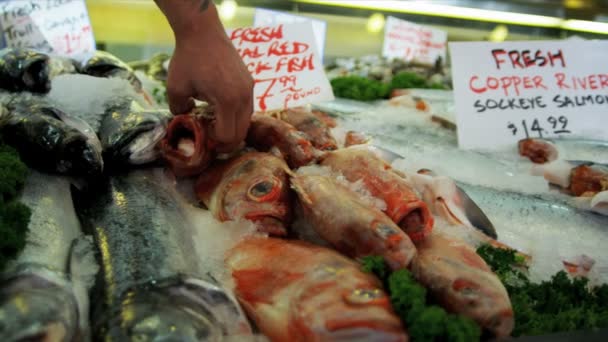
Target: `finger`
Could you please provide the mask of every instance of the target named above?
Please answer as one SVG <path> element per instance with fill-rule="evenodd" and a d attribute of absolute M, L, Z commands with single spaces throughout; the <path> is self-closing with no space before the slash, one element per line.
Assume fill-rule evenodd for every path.
<path fill-rule="evenodd" d="M 221 145 L 224 144 L 231 144 L 235 143 L 235 117 L 236 111 L 222 104 L 216 107 L 215 118 L 212 129 L 212 138 Z"/>
<path fill-rule="evenodd" d="M 228 144 L 223 144 L 219 145 L 214 149 L 219 153 L 224 153 L 226 154 L 231 153 L 239 149 L 242 145 L 241 141 L 236 143 Z"/>
<path fill-rule="evenodd" d="M 169 85 L 167 89 L 167 93 L 169 105 L 171 111 L 174 115 L 178 115 L 187 113 L 191 111 L 194 106 L 194 102 L 191 97 L 193 93 L 191 87 L 187 84 L 174 84 Z"/>
<path fill-rule="evenodd" d="M 252 101 L 248 101 L 236 112 L 237 116 L 235 124 L 236 124 L 235 131 L 235 137 L 238 141 L 242 141 L 246 138 L 250 125 L 251 117 L 253 114 L 253 105 Z"/>

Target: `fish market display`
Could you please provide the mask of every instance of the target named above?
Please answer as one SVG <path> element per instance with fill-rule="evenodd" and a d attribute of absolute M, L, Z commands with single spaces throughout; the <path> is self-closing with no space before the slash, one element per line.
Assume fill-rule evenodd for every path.
<path fill-rule="evenodd" d="M 343 149 L 338 151 L 327 153 L 322 158 L 321 165 L 328 166 L 341 173 L 351 182 L 362 181 L 369 190 L 373 196 L 381 198 L 387 205 L 385 212 L 402 230 L 406 232 L 413 241 L 420 241 L 432 231 L 433 223 L 433 218 L 426 204 L 420 199 L 406 179 L 399 175 L 386 163 L 371 152 L 361 149 Z"/>
<path fill-rule="evenodd" d="M 162 177 L 155 175 L 155 170 L 143 170 L 111 178 L 92 198 L 77 201 L 79 213 L 87 230 L 93 234 L 99 251 L 99 259 L 102 267 L 93 298 L 95 298 L 92 319 L 93 336 L 100 340 L 122 341 L 127 340 L 176 340 L 183 341 L 216 340 L 229 336 L 248 335 L 250 331 L 247 321 L 229 294 L 210 279 L 206 279 L 194 254 L 192 240 L 193 232 L 187 224 L 175 190 L 170 187 Z"/>
<path fill-rule="evenodd" d="M 81 177 L 91 177 L 101 174 L 103 167 L 103 160 L 101 154 L 101 145 L 90 127 L 84 122 L 69 116 L 58 109 L 41 104 L 19 104 L 9 106 L 7 117 L 0 126 L 0 130 L 6 142 L 16 148 L 21 154 L 23 159 L 29 164 L 46 171 Z"/>
<path fill-rule="evenodd" d="M 363 273 L 356 263 L 330 250 L 301 242 L 291 242 L 270 238 L 251 238 L 241 242 L 229 252 L 226 262 L 234 279 L 238 298 L 261 331 L 273 341 L 407 341 L 408 337 L 400 321 L 391 309 L 389 299 L 382 289 L 380 282 L 371 275 Z"/>
<path fill-rule="evenodd" d="M 287 235 L 286 226 L 292 217 L 288 174 L 290 170 L 282 159 L 267 153 L 250 152 L 223 163 L 217 164 L 204 172 L 199 178 L 196 185 L 196 192 L 199 199 L 214 215 L 219 221 L 236 220 L 242 218 L 252 221 L 258 226 L 258 230 L 273 235 Z"/>
<path fill-rule="evenodd" d="M 94 279 L 97 270 L 90 241 L 83 238 L 70 195 L 70 183 L 64 178 L 47 175 L 32 171 L 28 178 L 20 200 L 33 209 L 25 248 L 19 256 L 0 277 L 0 340 L 5 341 L 72 341 L 86 339 L 88 324 L 88 299 L 87 292 Z"/>
<path fill-rule="evenodd" d="M 319 150 L 333 150 L 337 149 L 337 144 L 335 138 L 331 135 L 330 126 L 327 125 L 324 120 L 319 118 L 319 114 L 316 115 L 304 109 L 290 109 L 277 113 L 278 118 L 286 122 L 294 127 L 301 132 L 305 133 L 314 147 Z"/>
<path fill-rule="evenodd" d="M 470 247 L 466 244 L 453 239 L 448 239 L 438 234 L 433 234 L 417 245 L 418 253 L 412 263 L 412 272 L 417 279 L 428 288 L 434 296 L 447 310 L 461 314 L 471 318 L 478 322 L 480 326 L 491 332 L 498 337 L 507 337 L 511 333 L 514 323 L 513 313 L 507 292 L 498 278 L 479 255 Z"/>
<path fill-rule="evenodd" d="M 167 127 L 172 115 L 168 110 L 156 109 L 144 109 L 134 100 L 110 110 L 101 123 L 99 134 L 103 148 L 104 159 L 109 163 L 121 165 L 128 164 L 139 165 L 155 161 L 159 157 L 158 144 L 166 134 Z"/>
<path fill-rule="evenodd" d="M 295 168 L 309 164 L 314 160 L 315 156 L 312 144 L 306 135 L 288 123 L 263 114 L 254 114 L 251 121 L 251 125 L 248 132 L 247 143 L 259 150 L 264 152 L 271 151 L 278 149 L 276 153 L 282 156 L 290 167 Z"/>
<path fill-rule="evenodd" d="M 331 244 L 338 250 L 352 257 L 361 257 L 369 255 L 382 255 L 393 269 L 407 268 L 416 253 L 413 243 L 405 233 L 384 214 L 380 210 L 370 207 L 359 199 L 358 194 L 329 177 L 314 175 L 299 175 L 291 179 L 293 187 L 297 193 L 306 218 L 312 223 L 313 228 L 320 237 Z"/>
<path fill-rule="evenodd" d="M 210 138 L 207 131 L 207 124 L 204 117 L 196 114 L 189 114 L 175 116 L 168 125 L 166 135 L 159 145 L 164 159 L 175 175 L 179 177 L 194 176 L 200 174 L 209 164 L 214 156 L 214 143 Z"/>

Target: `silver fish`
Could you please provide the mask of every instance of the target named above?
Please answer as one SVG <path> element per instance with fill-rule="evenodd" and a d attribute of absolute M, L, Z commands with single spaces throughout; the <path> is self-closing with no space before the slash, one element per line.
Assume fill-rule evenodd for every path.
<path fill-rule="evenodd" d="M 184 208 L 180 207 L 178 195 L 174 188 L 154 170 L 140 170 L 128 174 L 110 178 L 91 199 L 82 197 L 77 208 L 84 225 L 94 236 L 102 269 L 93 297 L 95 299 L 92 320 L 93 333 L 97 339 L 107 341 L 184 341 L 217 340 L 232 335 L 248 335 L 251 329 L 241 310 L 232 297 L 201 272 L 192 241 L 193 231 L 186 221 Z"/>
<path fill-rule="evenodd" d="M 534 262 L 560 264 L 561 260 L 571 258 L 583 253 L 593 258 L 603 267 L 608 264 L 608 256 L 605 252 L 605 247 L 608 243 L 608 236 L 605 231 L 608 226 L 608 217 L 575 208 L 566 201 L 561 201 L 550 195 L 545 196 L 524 194 L 459 183 L 460 187 L 474 200 L 488 217 L 500 233 L 500 242 L 504 243 L 521 251 L 531 252 Z M 548 254 L 541 258 L 535 258 L 535 254 Z M 554 256 L 552 260 L 547 255 Z"/>
<path fill-rule="evenodd" d="M 168 110 L 158 109 L 151 110 L 142 108 L 136 101 L 131 101 L 127 104 L 122 104 L 110 109 L 102 121 L 99 132 L 99 136 L 102 144 L 104 157 L 107 162 L 113 164 L 124 164 L 139 165 L 155 161 L 159 155 L 156 147 L 165 135 L 171 114 Z"/>
<path fill-rule="evenodd" d="M 97 267 L 94 261 L 92 244 L 82 237 L 80 226 L 74 210 L 70 193 L 70 183 L 64 178 L 50 176 L 32 171 L 27 180 L 21 199 L 32 211 L 27 238 L 26 247 L 15 261 L 11 263 L 2 277 L 0 288 L 0 341 L 18 341 L 33 340 L 56 341 L 72 341 L 85 338 L 88 321 L 88 286 L 93 282 Z"/>

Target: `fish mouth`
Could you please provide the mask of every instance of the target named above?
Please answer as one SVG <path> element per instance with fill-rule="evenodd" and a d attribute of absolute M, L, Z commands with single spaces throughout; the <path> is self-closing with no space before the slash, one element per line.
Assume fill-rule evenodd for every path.
<path fill-rule="evenodd" d="M 36 275 L 31 274 L 18 276 L 3 285 L 0 295 L 0 341 L 70 341 L 75 339 L 80 333 L 78 305 L 73 293 L 56 284 Z"/>
<path fill-rule="evenodd" d="M 413 242 L 420 242 L 431 233 L 433 225 L 433 219 L 429 211 L 425 206 L 419 205 L 413 206 L 405 206 L 399 210 L 396 216 L 397 219 L 395 221 L 400 228 L 408 235 Z"/>
<path fill-rule="evenodd" d="M 40 92 L 45 93 L 50 90 L 50 81 L 49 74 L 50 70 L 48 60 L 48 58 L 40 56 L 42 57 L 32 59 L 26 66 L 25 70 L 22 76 L 22 81 L 26 88 L 34 92 Z"/>
<path fill-rule="evenodd" d="M 159 154 L 156 148 L 158 144 L 164 137 L 166 133 L 166 127 L 163 125 L 158 125 L 149 131 L 142 133 L 129 144 L 128 148 L 129 156 L 130 154 L 129 160 L 132 164 L 139 165 L 151 162 L 157 159 Z"/>

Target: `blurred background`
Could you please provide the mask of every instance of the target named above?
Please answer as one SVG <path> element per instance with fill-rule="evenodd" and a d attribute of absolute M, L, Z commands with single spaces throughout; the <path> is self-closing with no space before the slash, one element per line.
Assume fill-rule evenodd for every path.
<path fill-rule="evenodd" d="M 262 8 L 288 12 L 327 21 L 327 37 L 325 49 L 325 61 L 338 57 L 354 57 L 381 53 L 385 18 L 389 15 L 413 22 L 432 26 L 448 31 L 448 41 L 484 41 L 574 39 L 608 39 L 608 0 L 438 0 L 416 1 L 401 0 L 387 1 L 376 0 L 364 1 L 280 0 L 217 0 L 216 4 L 226 28 L 252 26 L 255 8 Z M 167 22 L 152 0 L 86 0 L 98 46 L 128 61 L 148 58 L 158 52 L 171 52 L 174 44 L 173 34 Z"/>

